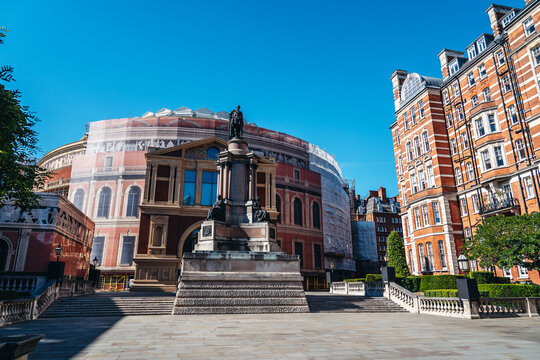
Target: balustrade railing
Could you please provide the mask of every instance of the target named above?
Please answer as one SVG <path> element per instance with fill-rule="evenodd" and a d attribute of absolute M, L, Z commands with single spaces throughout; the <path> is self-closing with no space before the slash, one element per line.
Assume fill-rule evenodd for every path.
<path fill-rule="evenodd" d="M 384 283 L 381 281 L 366 282 L 361 281 L 357 282 L 335 282 L 331 283 L 331 293 L 338 294 L 360 295 L 363 296 L 382 296 L 384 289 Z"/>
<path fill-rule="evenodd" d="M 34 319 L 38 318 L 56 299 L 64 297 L 70 297 L 91 294 L 95 292 L 92 282 L 86 281 L 67 281 L 61 286 L 57 286 L 56 281 L 51 280 L 29 298 L 9 300 L 0 300 L 0 326 L 11 324 L 16 322 Z"/>
<path fill-rule="evenodd" d="M 34 291 L 40 288 L 44 284 L 46 280 L 46 276 L 32 275 L 2 275 L 0 278 L 0 291 L 15 291 L 25 293 L 29 293 Z"/>
<path fill-rule="evenodd" d="M 490 199 L 485 205 L 480 207 L 480 214 L 484 215 L 490 213 L 513 208 L 519 206 L 518 200 L 510 197 L 507 197 L 503 199 Z"/>
<path fill-rule="evenodd" d="M 524 316 L 538 316 L 538 305 L 540 302 L 540 298 L 482 298 L 479 302 L 478 310 L 481 317 L 501 317 Z"/>

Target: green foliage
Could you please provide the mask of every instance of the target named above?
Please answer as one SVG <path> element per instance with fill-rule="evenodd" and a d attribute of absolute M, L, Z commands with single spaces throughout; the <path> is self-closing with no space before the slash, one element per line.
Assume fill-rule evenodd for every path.
<path fill-rule="evenodd" d="M 478 287 L 480 291 L 484 291 L 488 292 L 490 298 L 505 297 L 540 297 L 540 286 L 536 285 L 512 284 L 479 284 Z"/>
<path fill-rule="evenodd" d="M 392 231 L 387 239 L 387 244 L 388 266 L 395 268 L 396 275 L 403 276 L 408 276 L 410 275 L 408 266 L 406 260 L 405 250 L 403 242 L 399 235 L 396 231 Z"/>
<path fill-rule="evenodd" d="M 20 104 L 20 91 L 6 89 L 4 85 L 0 82 L 0 207 L 11 201 L 17 206 L 26 209 L 38 205 L 37 196 L 31 189 L 41 187 L 48 175 L 47 171 L 36 165 L 33 156 L 37 148 L 37 133 L 31 128 L 39 120 L 27 109 L 29 108 Z M 0 70 L 0 81 L 7 82 L 13 81 L 12 73 L 13 69 L 8 66 L 3 66 Z M 0 44 L 3 43 L 7 30 L 0 27 Z"/>
<path fill-rule="evenodd" d="M 364 282 L 367 280 L 364 278 L 355 278 L 353 279 L 345 279 L 342 281 L 347 282 Z"/>
<path fill-rule="evenodd" d="M 419 292 L 420 290 L 421 277 L 419 276 L 413 276 L 403 277 L 397 276 L 396 279 L 396 283 L 406 289 L 412 292 Z"/>
<path fill-rule="evenodd" d="M 456 289 L 439 289 L 437 290 L 428 290 L 427 289 L 423 296 L 430 297 L 457 297 L 458 295 L 458 290 Z M 484 290 L 483 292 L 479 290 L 480 296 L 481 297 L 489 297 L 489 292 Z"/>
<path fill-rule="evenodd" d="M 466 253 L 470 259 L 478 259 L 481 266 L 491 268 L 495 266 L 508 269 L 514 266 L 521 266 L 530 270 L 540 270 L 540 213 L 509 216 L 509 217 L 501 215 L 485 218 L 477 227 L 475 236 L 466 240 L 465 245 L 465 249 Z"/>
<path fill-rule="evenodd" d="M 426 276 L 421 276 L 420 291 L 425 293 L 426 290 L 447 289 L 457 289 L 456 280 L 457 278 L 461 278 L 464 276 L 454 275 L 424 275 Z"/>
<path fill-rule="evenodd" d="M 366 282 L 377 281 L 381 281 L 382 279 L 382 274 L 367 274 L 365 280 Z"/>
<path fill-rule="evenodd" d="M 469 274 L 470 279 L 476 279 L 478 285 L 479 284 L 506 284 L 510 283 L 510 279 L 505 277 L 499 277 L 495 276 L 492 272 L 486 271 L 474 271 Z"/>

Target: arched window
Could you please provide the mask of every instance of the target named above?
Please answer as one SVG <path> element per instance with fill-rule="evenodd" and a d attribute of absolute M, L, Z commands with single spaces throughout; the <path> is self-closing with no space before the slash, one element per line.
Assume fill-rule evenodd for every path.
<path fill-rule="evenodd" d="M 411 142 L 409 140 L 406 145 L 407 155 L 408 161 L 412 161 L 414 157 L 414 155 Z"/>
<path fill-rule="evenodd" d="M 73 199 L 73 203 L 78 209 L 82 211 L 84 203 L 84 196 L 85 194 L 83 189 L 80 188 L 76 190 Z"/>
<path fill-rule="evenodd" d="M 6 267 L 7 261 L 9 254 L 9 249 L 10 249 L 9 245 L 5 239 L 0 238 L 0 271 L 7 271 Z"/>
<path fill-rule="evenodd" d="M 299 198 L 295 198 L 293 205 L 294 209 L 294 224 L 302 226 L 302 203 L 300 199 Z"/>
<path fill-rule="evenodd" d="M 138 217 L 138 207 L 140 199 L 141 192 L 140 188 L 136 186 L 132 186 L 129 191 L 128 194 L 127 206 L 126 211 L 126 216 L 129 217 Z"/>
<path fill-rule="evenodd" d="M 314 202 L 312 206 L 313 223 L 313 227 L 316 228 L 320 229 L 320 207 L 318 203 L 316 202 Z"/>
<path fill-rule="evenodd" d="M 276 210 L 278 211 L 277 222 L 280 223 L 281 223 L 281 200 L 280 196 L 276 194 Z"/>
<path fill-rule="evenodd" d="M 97 217 L 100 218 L 107 218 L 109 217 L 109 213 L 111 196 L 111 189 L 108 187 L 104 187 L 101 191 L 99 196 L 98 209 Z"/>
<path fill-rule="evenodd" d="M 424 148 L 424 152 L 426 152 L 430 151 L 430 148 L 428 134 L 427 130 L 422 133 L 422 140 Z"/>
<path fill-rule="evenodd" d="M 414 141 L 414 145 L 416 156 L 420 156 L 422 152 L 421 153 L 420 141 L 418 136 L 415 136 L 413 140 Z"/>
<path fill-rule="evenodd" d="M 160 247 L 162 243 L 163 231 L 163 227 L 160 225 L 158 225 L 154 227 L 154 232 L 152 240 L 152 246 L 156 247 Z"/>

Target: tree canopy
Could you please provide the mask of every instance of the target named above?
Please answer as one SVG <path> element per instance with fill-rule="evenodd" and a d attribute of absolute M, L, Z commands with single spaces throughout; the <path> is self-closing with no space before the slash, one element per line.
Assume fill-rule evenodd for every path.
<path fill-rule="evenodd" d="M 540 270 L 540 213 L 535 214 L 526 214 L 515 216 L 507 216 L 501 215 L 485 218 L 476 228 L 476 233 L 472 238 L 466 239 L 465 246 L 465 251 L 469 259 L 478 259 L 480 266 L 491 268 L 495 266 L 502 268 L 509 269 L 514 266 L 521 266 L 530 270 Z"/>
<path fill-rule="evenodd" d="M 394 267 L 397 275 L 404 276 L 408 276 L 410 275 L 408 266 L 406 260 L 405 250 L 404 246 L 403 241 L 399 235 L 396 231 L 392 231 L 388 237 L 387 242 L 388 267 Z"/>
<path fill-rule="evenodd" d="M 33 157 L 37 149 L 37 133 L 31 128 L 39 120 L 29 110 L 27 106 L 23 106 L 20 101 L 21 93 L 17 90 L 6 89 L 5 84 L 13 81 L 13 68 L 9 66 L 3 66 L 0 70 L 0 208 L 9 201 L 23 208 L 27 208 L 37 205 L 37 195 L 31 190 L 42 186 L 48 174 L 45 170 L 37 166 Z M 2 44 L 7 33 L 7 28 L 0 27 L 0 44 Z"/>

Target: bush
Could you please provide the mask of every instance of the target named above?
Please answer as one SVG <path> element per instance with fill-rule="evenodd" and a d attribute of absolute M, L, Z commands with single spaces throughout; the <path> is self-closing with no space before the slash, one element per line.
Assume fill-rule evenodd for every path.
<path fill-rule="evenodd" d="M 494 283 L 499 284 L 510 284 L 510 278 L 504 277 L 495 276 L 494 279 Z"/>
<path fill-rule="evenodd" d="M 474 271 L 470 272 L 469 277 L 472 279 L 476 279 L 478 285 L 479 284 L 492 284 L 496 283 L 494 278 L 495 278 L 494 274 L 492 272 L 486 271 Z"/>
<path fill-rule="evenodd" d="M 396 275 L 405 276 L 409 276 L 410 274 L 406 259 L 404 244 L 398 233 L 394 229 L 390 234 L 387 239 L 387 243 L 388 267 L 394 267 Z"/>
<path fill-rule="evenodd" d="M 347 282 L 364 282 L 367 280 L 364 278 L 355 278 L 353 279 L 345 279 L 342 281 Z"/>
<path fill-rule="evenodd" d="M 418 292 L 420 291 L 420 287 L 421 277 L 417 276 L 410 276 L 406 277 L 396 277 L 396 283 L 406 289 L 412 292 Z"/>
<path fill-rule="evenodd" d="M 430 297 L 457 297 L 458 295 L 458 290 L 456 289 L 439 289 L 437 290 L 428 290 L 427 289 L 423 296 Z M 483 292 L 479 290 L 480 296 L 481 297 L 489 297 L 489 292 L 484 290 Z"/>
<path fill-rule="evenodd" d="M 480 291 L 485 291 L 489 293 L 488 297 L 492 298 L 503 297 L 540 297 L 540 286 L 536 285 L 512 284 L 480 284 L 478 287 Z"/>
<path fill-rule="evenodd" d="M 366 282 L 377 281 L 381 281 L 382 279 L 382 274 L 367 274 L 365 280 Z"/>
<path fill-rule="evenodd" d="M 447 289 L 457 289 L 456 280 L 458 278 L 463 278 L 459 275 L 426 275 L 421 277 L 420 291 L 425 293 L 426 290 Z"/>

